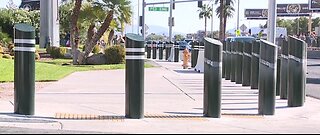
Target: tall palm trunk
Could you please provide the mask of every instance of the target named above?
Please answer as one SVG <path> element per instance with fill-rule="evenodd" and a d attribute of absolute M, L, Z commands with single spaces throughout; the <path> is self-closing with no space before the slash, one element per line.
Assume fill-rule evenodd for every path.
<path fill-rule="evenodd" d="M 75 41 L 76 36 L 77 32 L 77 22 L 79 17 L 81 5 L 82 5 L 82 0 L 76 0 L 75 3 L 75 4 L 71 18 L 71 25 L 70 40 L 70 44 L 72 48 L 73 56 L 73 64 L 77 64 L 78 52 L 77 53 L 78 46 Z"/>
<path fill-rule="evenodd" d="M 113 40 L 114 32 L 113 28 L 109 33 L 108 37 L 108 41 L 109 45 L 113 45 Z"/>
<path fill-rule="evenodd" d="M 224 33 L 225 29 L 224 31 L 224 26 L 225 20 L 224 22 L 225 18 L 224 20 L 225 16 L 224 18 L 225 14 L 224 5 L 225 0 L 220 0 L 220 26 L 219 37 L 220 41 L 223 41 L 224 39 Z"/>
<path fill-rule="evenodd" d="M 92 51 L 94 47 L 99 40 L 105 32 L 108 29 L 113 18 L 113 15 L 114 11 L 112 10 L 108 12 L 108 14 L 103 23 L 99 29 L 96 34 L 95 33 L 91 41 L 86 43 L 87 44 L 86 46 L 84 55 L 80 55 L 79 64 L 85 64 L 86 62 L 86 60 L 89 55 Z"/>

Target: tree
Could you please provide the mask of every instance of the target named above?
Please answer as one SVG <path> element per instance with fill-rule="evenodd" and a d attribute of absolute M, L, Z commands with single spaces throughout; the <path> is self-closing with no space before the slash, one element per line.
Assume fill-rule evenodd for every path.
<path fill-rule="evenodd" d="M 73 64 L 78 64 L 77 60 L 78 56 L 78 45 L 76 41 L 77 35 L 79 35 L 78 32 L 77 24 L 79 16 L 82 3 L 82 0 L 75 0 L 75 5 L 73 9 L 72 16 L 71 14 L 70 30 L 71 30 L 70 33 L 70 44 L 72 48 L 73 56 Z"/>
<path fill-rule="evenodd" d="M 131 1 L 127 0 L 100 0 L 102 1 L 97 1 L 93 3 L 95 4 L 93 5 L 102 7 L 103 9 L 107 11 L 107 15 L 102 23 L 100 27 L 97 31 L 93 36 L 94 37 L 90 40 L 91 41 L 86 43 L 85 53 L 80 55 L 78 60 L 79 64 L 85 64 L 87 58 L 92 51 L 97 42 L 99 41 L 102 36 L 107 30 L 109 27 L 111 23 L 114 18 L 123 17 L 128 17 L 130 18 L 132 14 L 131 5 Z"/>
<path fill-rule="evenodd" d="M 184 36 L 180 34 L 176 34 L 174 37 L 175 41 L 180 41 L 184 40 L 185 37 Z"/>
<path fill-rule="evenodd" d="M 215 11 L 216 11 L 216 15 L 217 15 L 219 19 L 220 17 L 220 26 L 219 37 L 221 41 L 223 41 L 225 37 L 226 29 L 226 25 L 227 19 L 232 17 L 235 10 L 233 6 L 234 4 L 234 0 L 230 0 L 230 5 L 226 5 L 226 1 L 224 0 L 215 0 L 215 3 L 216 5 L 220 3 L 220 6 L 217 7 Z M 220 9 L 224 8 L 223 9 L 223 10 Z"/>
<path fill-rule="evenodd" d="M 210 19 L 212 16 L 212 11 L 213 11 L 212 7 L 208 6 L 210 5 L 205 4 L 197 11 L 201 13 L 199 13 L 199 18 L 202 19 L 204 18 L 205 22 L 205 37 L 207 34 L 207 19 Z"/>

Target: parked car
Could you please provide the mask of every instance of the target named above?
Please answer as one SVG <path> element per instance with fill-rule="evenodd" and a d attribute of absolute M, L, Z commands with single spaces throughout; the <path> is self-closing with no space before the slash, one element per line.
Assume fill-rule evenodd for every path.
<path fill-rule="evenodd" d="M 183 49 L 188 48 L 190 52 L 191 50 L 191 46 L 185 41 L 180 41 L 179 44 L 179 49 L 181 50 L 185 50 Z"/>
<path fill-rule="evenodd" d="M 240 36 L 236 37 L 228 37 L 224 40 L 226 41 L 233 42 L 252 42 L 257 39 L 253 38 L 255 37 L 247 36 Z"/>

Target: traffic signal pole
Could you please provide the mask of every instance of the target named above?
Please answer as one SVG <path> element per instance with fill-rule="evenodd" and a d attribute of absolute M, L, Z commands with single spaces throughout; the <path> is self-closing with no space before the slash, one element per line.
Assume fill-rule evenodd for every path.
<path fill-rule="evenodd" d="M 146 35 L 145 37 L 145 7 L 149 5 L 153 5 L 166 4 L 170 4 L 170 8 L 169 13 L 170 11 L 169 20 L 169 38 L 170 42 L 172 38 L 172 24 L 173 24 L 172 20 L 172 16 L 173 4 L 176 3 L 184 3 L 188 2 L 205 1 L 211 1 L 209 0 L 186 0 L 176 1 L 170 0 L 170 2 L 160 2 L 146 3 L 145 0 L 143 0 L 142 9 L 142 35 L 145 40 Z"/>

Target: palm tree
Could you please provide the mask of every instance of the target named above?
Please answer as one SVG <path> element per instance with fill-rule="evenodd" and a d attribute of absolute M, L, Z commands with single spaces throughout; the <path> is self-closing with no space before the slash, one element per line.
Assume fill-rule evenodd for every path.
<path fill-rule="evenodd" d="M 225 37 L 226 26 L 227 18 L 231 18 L 233 15 L 233 13 L 235 10 L 233 6 L 234 2 L 234 0 L 232 0 L 230 1 L 230 5 L 226 5 L 226 0 L 215 0 L 215 3 L 216 5 L 220 3 L 220 7 L 219 5 L 216 10 L 214 11 L 216 11 L 216 15 L 220 18 L 220 28 L 219 37 L 221 41 L 223 41 Z M 221 8 L 222 6 L 224 10 L 221 10 Z M 221 15 L 223 15 L 222 19 L 221 16 Z"/>
<path fill-rule="evenodd" d="M 210 5 L 205 4 L 197 11 L 201 12 L 199 13 L 199 17 L 200 19 L 204 18 L 205 20 L 205 37 L 207 34 L 207 19 L 211 19 L 210 18 L 212 15 L 212 9 L 213 11 L 212 7 L 208 6 Z"/>
<path fill-rule="evenodd" d="M 127 0 L 98 0 L 100 1 L 96 1 L 93 3 L 95 6 L 102 7 L 106 12 L 107 10 L 107 15 L 101 25 L 97 32 L 98 33 L 95 33 L 90 41 L 86 43 L 86 46 L 84 54 L 80 55 L 79 58 L 79 64 L 85 64 L 87 58 L 92 51 L 97 42 L 98 41 L 99 41 L 102 36 L 107 30 L 109 27 L 111 23 L 114 18 L 127 18 L 127 17 L 131 18 L 132 13 L 131 6 L 131 1 Z"/>

